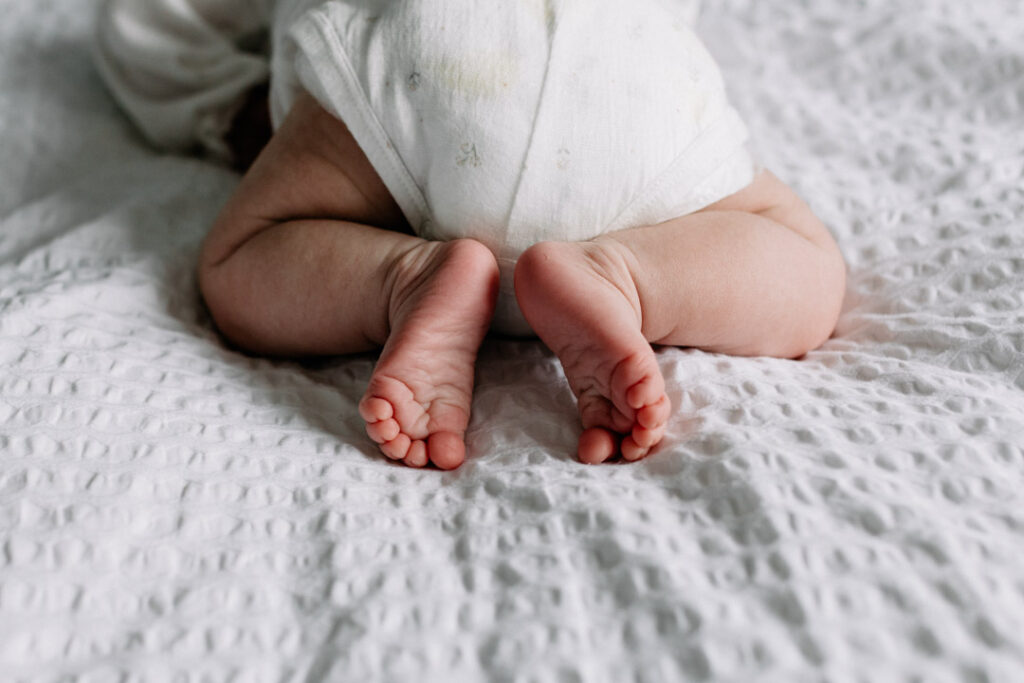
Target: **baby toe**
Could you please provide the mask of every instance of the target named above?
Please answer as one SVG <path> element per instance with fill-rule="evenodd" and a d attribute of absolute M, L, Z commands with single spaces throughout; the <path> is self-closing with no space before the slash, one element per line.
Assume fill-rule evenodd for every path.
<path fill-rule="evenodd" d="M 649 453 L 649 447 L 645 447 L 638 444 L 631 435 L 624 438 L 621 445 L 621 452 L 624 459 L 632 462 L 640 459 Z"/>
<path fill-rule="evenodd" d="M 627 404 L 635 410 L 657 402 L 664 392 L 664 381 L 660 374 L 649 374 L 628 388 L 625 395 Z"/>
<path fill-rule="evenodd" d="M 624 414 L 610 401 L 605 397 L 595 394 L 586 394 L 579 399 L 579 410 L 582 426 L 586 429 L 601 427 L 620 433 L 628 432 L 634 422 L 631 410 L 629 415 Z"/>
<path fill-rule="evenodd" d="M 578 445 L 577 457 L 583 464 L 600 464 L 614 455 L 618 447 L 617 440 L 614 434 L 608 430 L 598 427 L 594 427 L 584 430 L 580 437 Z"/>
<path fill-rule="evenodd" d="M 663 425 L 650 429 L 637 425 L 632 431 L 630 435 L 634 443 L 638 446 L 642 448 L 650 449 L 662 440 L 665 432 L 665 426 Z"/>
<path fill-rule="evenodd" d="M 411 440 L 407 435 L 400 433 L 393 439 L 380 445 L 380 450 L 388 457 L 395 460 L 400 460 L 406 457 L 411 444 Z"/>
<path fill-rule="evenodd" d="M 465 444 L 460 435 L 449 431 L 442 431 L 430 435 L 426 444 L 426 448 L 429 459 L 439 468 L 445 470 L 453 469 L 461 465 L 465 457 Z"/>
<path fill-rule="evenodd" d="M 398 436 L 401 430 L 397 421 L 389 418 L 376 422 L 366 424 L 366 431 L 369 437 L 379 444 L 390 442 Z"/>
<path fill-rule="evenodd" d="M 365 397 L 358 403 L 358 410 L 362 418 L 368 422 L 376 422 L 394 417 L 394 409 L 392 404 L 388 401 L 378 397 L 371 396 Z"/>
<path fill-rule="evenodd" d="M 671 404 L 667 396 L 663 394 L 656 402 L 645 406 L 638 410 L 636 415 L 638 424 L 648 429 L 653 429 L 666 423 L 671 411 Z"/>
<path fill-rule="evenodd" d="M 404 459 L 404 463 L 410 467 L 421 468 L 428 464 L 428 460 L 426 444 L 421 440 L 414 440 L 411 443 L 407 453 Z"/>

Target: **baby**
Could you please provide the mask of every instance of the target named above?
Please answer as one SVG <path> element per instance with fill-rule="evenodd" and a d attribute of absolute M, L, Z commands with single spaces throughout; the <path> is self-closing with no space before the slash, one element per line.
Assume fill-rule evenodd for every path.
<path fill-rule="evenodd" d="M 746 129 L 728 102 L 717 68 L 693 32 L 695 5 L 681 0 L 236 0 L 108 0 L 101 15 L 96 61 L 112 90 L 150 139 L 169 150 L 199 147 L 228 159 L 252 104 L 268 106 L 275 130 L 213 225 L 199 256 L 199 285 L 218 328 L 235 345 L 256 353 L 290 356 L 381 351 L 358 412 L 384 455 L 413 467 L 455 468 L 464 461 L 477 351 L 487 331 L 537 336 L 557 355 L 576 399 L 583 428 L 577 454 L 583 463 L 641 459 L 662 440 L 672 410 L 652 345 L 694 347 L 727 354 L 797 357 L 821 344 L 834 329 L 845 288 L 845 265 L 833 238 L 804 202 L 770 172 L 757 168 L 746 148 Z M 269 60 L 260 49 L 260 30 L 269 28 Z"/>

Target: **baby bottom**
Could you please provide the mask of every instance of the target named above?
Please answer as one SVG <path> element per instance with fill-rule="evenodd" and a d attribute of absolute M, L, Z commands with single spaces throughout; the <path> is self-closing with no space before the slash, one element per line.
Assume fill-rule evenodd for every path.
<path fill-rule="evenodd" d="M 412 466 L 457 467 L 465 458 L 464 434 L 469 422 L 476 353 L 494 314 L 500 269 L 491 251 L 475 240 L 428 241 L 412 235 L 395 203 L 344 125 L 304 95 L 226 204 L 204 243 L 198 268 L 202 293 L 218 327 L 231 342 L 253 352 L 285 356 L 354 353 L 380 348 L 380 357 L 359 407 L 367 432 L 385 456 Z M 672 411 L 652 345 L 690 346 L 730 354 L 796 357 L 821 344 L 834 329 L 845 287 L 845 266 L 833 239 L 807 206 L 770 173 L 763 172 L 746 188 L 695 213 L 578 242 L 539 242 L 525 251 L 514 267 L 514 292 L 519 308 L 536 334 L 558 356 L 577 401 L 582 427 L 577 456 L 584 463 L 599 463 L 617 455 L 632 461 L 646 456 L 662 439 Z"/>

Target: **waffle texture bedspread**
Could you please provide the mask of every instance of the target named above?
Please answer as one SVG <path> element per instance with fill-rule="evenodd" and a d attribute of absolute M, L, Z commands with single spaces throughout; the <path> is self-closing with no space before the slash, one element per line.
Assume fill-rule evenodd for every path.
<path fill-rule="evenodd" d="M 557 362 L 538 342 L 489 341 L 482 350 L 467 463 L 456 472 L 412 471 L 385 461 L 364 434 L 355 406 L 374 364 L 371 355 L 303 364 L 246 357 L 223 346 L 199 302 L 192 271 L 199 240 L 237 178 L 214 164 L 151 152 L 106 94 L 88 59 L 94 2 L 0 0 L 0 588 L 0 679 L 51 681 L 476 681 L 1017 681 L 1024 670 L 1024 141 L 1024 16 L 1019 2 L 726 0 L 709 7 L 699 25 L 767 166 L 796 187 L 833 229 L 851 266 L 847 302 L 834 338 L 801 361 L 735 358 L 673 348 L 658 353 L 676 411 L 661 452 L 638 464 L 585 467 L 571 458 L 579 432 L 572 397 Z"/>

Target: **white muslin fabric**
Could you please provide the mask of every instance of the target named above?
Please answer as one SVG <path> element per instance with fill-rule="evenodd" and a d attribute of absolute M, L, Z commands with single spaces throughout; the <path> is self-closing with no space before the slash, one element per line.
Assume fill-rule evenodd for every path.
<path fill-rule="evenodd" d="M 93 60 L 108 87 L 150 142 L 159 147 L 183 153 L 199 147 L 216 158 L 227 159 L 231 154 L 223 139 L 248 90 L 270 78 L 263 40 L 276 0 L 103 0 L 100 6 Z"/>
<path fill-rule="evenodd" d="M 502 280 L 493 329 L 510 334 L 531 333 L 515 302 L 511 278 L 517 257 L 529 246 L 543 240 L 584 240 L 611 230 L 656 223 L 694 211 L 743 187 L 753 178 L 753 163 L 745 148 L 746 128 L 728 102 L 718 69 L 692 29 L 689 5 L 651 0 L 624 3 L 611 0 L 505 0 L 488 3 L 485 12 L 475 0 L 378 0 L 370 3 L 333 0 L 304 11 L 290 30 L 297 78 L 325 107 L 344 120 L 420 236 L 432 239 L 476 238 L 497 254 Z M 288 94 L 279 90 L 275 94 L 286 102 Z"/>
<path fill-rule="evenodd" d="M 747 130 L 728 100 L 718 68 L 693 30 L 696 4 L 669 0 L 494 0 L 483 6 L 475 0 L 280 0 L 272 10 L 271 107 L 273 121 L 280 124 L 301 88 L 307 90 L 329 111 L 344 121 L 418 234 L 429 239 L 476 238 L 496 253 L 502 275 L 494 329 L 510 335 L 531 334 L 515 303 L 512 278 L 515 261 L 530 245 L 546 240 L 581 241 L 609 231 L 664 221 L 699 209 L 746 186 L 754 176 L 754 164 L 746 146 Z M 189 0 L 144 0 L 181 5 Z"/>

